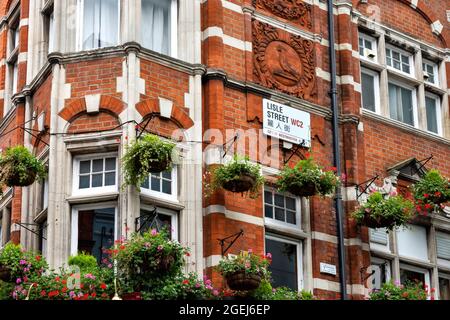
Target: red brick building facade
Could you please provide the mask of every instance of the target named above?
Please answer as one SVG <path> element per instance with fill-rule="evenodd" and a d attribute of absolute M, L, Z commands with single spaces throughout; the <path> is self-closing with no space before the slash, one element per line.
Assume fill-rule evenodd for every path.
<path fill-rule="evenodd" d="M 48 180 L 25 188 L 6 189 L 0 201 L 1 227 L 0 246 L 10 240 L 43 251 L 52 266 L 59 266 L 80 249 L 82 240 L 99 241 L 94 235 L 104 229 L 110 239 L 126 236 L 138 218 L 156 206 L 174 230 L 172 236 L 193 249 L 187 269 L 208 274 L 219 287 L 223 282 L 213 268 L 221 258 L 220 240 L 244 231 L 227 253 L 250 249 L 258 253 L 273 251 L 274 263 L 272 269 L 276 284 L 307 290 L 324 299 L 340 299 L 338 242 L 334 199 L 317 197 L 302 199 L 276 192 L 272 182 L 285 163 L 295 164 L 307 150 L 263 134 L 263 98 L 310 113 L 311 152 L 318 163 L 327 168 L 334 166 L 330 66 L 327 0 L 131 0 L 127 1 L 47 0 L 0 1 L 0 149 L 22 143 L 49 166 Z M 334 0 L 340 154 L 345 181 L 342 186 L 346 279 L 348 297 L 362 300 L 372 282 L 418 277 L 436 290 L 436 298 L 450 298 L 450 221 L 444 210 L 426 224 L 419 223 L 404 231 L 386 232 L 357 227 L 350 216 L 360 200 L 355 187 L 378 175 L 377 186 L 402 188 L 418 179 L 425 168 L 436 168 L 450 178 L 450 115 L 448 93 L 450 81 L 450 2 L 433 0 Z M 126 145 L 136 137 L 136 123 L 144 124 L 150 119 L 148 130 L 164 137 L 184 137 L 177 147 L 183 152 L 183 160 L 170 174 L 151 177 L 147 189 L 121 188 L 123 182 L 120 163 Z M 209 167 L 228 161 L 234 152 L 250 156 L 252 161 L 260 164 L 268 183 L 257 199 L 222 191 L 204 197 L 204 174 Z M 375 277 L 370 277 L 371 267 L 378 266 Z M 327 263 L 332 271 L 320 268 Z M 24 228 L 28 223 L 36 233 Z M 93 182 L 101 174 L 102 182 Z"/>

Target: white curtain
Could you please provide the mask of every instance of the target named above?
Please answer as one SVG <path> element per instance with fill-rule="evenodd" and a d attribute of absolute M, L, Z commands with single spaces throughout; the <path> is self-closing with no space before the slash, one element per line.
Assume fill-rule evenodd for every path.
<path fill-rule="evenodd" d="M 170 54 L 170 10 L 171 0 L 142 0 L 142 8 L 141 26 L 142 42 L 143 46 L 154 51 L 165 54 Z"/>
<path fill-rule="evenodd" d="M 117 45 L 118 39 L 119 9 L 119 0 L 84 0 L 83 13 L 84 17 L 83 26 L 83 49 L 91 49 Z"/>

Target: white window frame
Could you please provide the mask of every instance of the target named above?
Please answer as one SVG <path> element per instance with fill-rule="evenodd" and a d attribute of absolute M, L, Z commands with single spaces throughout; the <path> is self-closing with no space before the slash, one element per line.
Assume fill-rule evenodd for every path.
<path fill-rule="evenodd" d="M 437 263 L 439 267 L 449 268 L 450 270 L 450 260 L 444 259 L 437 256 L 437 233 L 441 233 L 449 235 L 449 233 L 444 231 L 438 230 L 436 230 L 436 236 L 435 234 L 436 242 L 436 255 Z"/>
<path fill-rule="evenodd" d="M 439 68 L 437 63 L 431 61 L 426 59 L 422 59 L 422 69 L 423 69 L 423 65 L 427 66 L 431 66 L 433 69 L 434 74 L 433 74 L 435 81 L 436 82 L 429 82 L 424 76 L 424 81 L 428 84 L 434 86 L 439 87 L 440 83 L 439 78 Z M 426 70 L 424 70 L 422 71 L 426 72 Z"/>
<path fill-rule="evenodd" d="M 165 193 L 152 190 L 151 189 L 151 173 L 149 176 L 149 189 L 141 187 L 141 194 L 161 199 L 174 201 L 178 201 L 178 167 L 177 165 L 173 165 L 172 170 L 172 183 L 171 187 L 172 193 L 171 195 Z"/>
<path fill-rule="evenodd" d="M 263 196 L 263 211 L 264 215 L 265 225 L 271 227 L 278 227 L 292 230 L 294 232 L 302 231 L 302 207 L 301 198 L 293 195 L 289 193 L 282 193 L 278 191 L 274 188 L 269 186 L 265 186 Z M 296 219 L 296 225 L 287 222 L 283 222 L 274 218 L 270 218 L 266 217 L 265 212 L 265 191 L 269 191 L 273 193 L 277 193 L 283 196 L 287 196 L 295 199 L 296 211 L 295 215 Z M 273 202 L 272 206 L 274 207 L 275 205 Z M 275 212 L 272 213 L 275 214 Z"/>
<path fill-rule="evenodd" d="M 378 49 L 377 40 L 376 38 L 360 32 L 358 38 L 358 51 L 360 59 L 363 59 L 367 61 L 374 62 L 378 63 Z M 375 56 L 373 59 L 369 58 L 364 55 L 361 55 L 359 51 L 360 48 L 359 43 L 359 39 L 362 38 L 365 42 L 366 40 L 372 43 L 372 47 L 373 47 L 372 51 L 374 52 Z M 363 49 L 366 49 L 364 45 Z"/>
<path fill-rule="evenodd" d="M 441 100 L 439 96 L 431 93 L 430 92 L 426 92 L 424 96 L 435 100 L 436 102 L 436 114 L 437 126 L 438 132 L 436 133 L 428 130 L 428 125 L 427 121 L 425 124 L 426 126 L 424 129 L 429 133 L 437 135 L 442 136 L 443 132 L 442 123 L 442 107 Z M 425 102 L 425 109 L 426 109 L 426 100 Z M 426 114 L 426 110 L 425 110 L 425 114 Z"/>
<path fill-rule="evenodd" d="M 84 0 L 77 0 L 77 16 L 78 18 L 76 24 L 77 24 L 76 28 L 77 32 L 76 39 L 76 45 L 77 51 L 97 50 L 101 49 L 105 47 L 103 47 L 88 49 L 84 49 L 83 46 L 84 21 Z M 118 7 L 117 36 L 117 41 L 116 45 L 120 45 L 121 41 L 121 6 L 122 0 L 117 0 Z"/>
<path fill-rule="evenodd" d="M 416 128 L 419 128 L 418 110 L 417 94 L 417 90 L 415 87 L 408 85 L 403 82 L 393 79 L 389 78 L 391 79 L 388 79 L 388 115 L 389 119 L 399 122 L 405 125 L 411 126 L 411 125 L 399 120 L 391 118 L 390 114 L 390 110 L 391 106 L 390 105 L 389 88 L 389 84 L 391 83 L 402 88 L 413 91 L 412 92 L 413 115 L 413 119 L 414 123 L 412 126 Z"/>
<path fill-rule="evenodd" d="M 116 202 L 103 202 L 105 203 L 93 204 L 89 204 L 73 206 L 71 212 L 72 210 L 71 221 L 71 246 L 70 255 L 78 255 L 78 221 L 79 211 L 93 210 L 97 209 L 108 208 L 115 208 L 114 221 L 114 240 L 118 240 L 118 211 Z"/>
<path fill-rule="evenodd" d="M 414 272 L 421 273 L 425 275 L 425 284 L 423 284 L 429 287 L 427 288 L 431 288 L 430 281 L 431 277 L 430 276 L 430 270 L 425 268 L 413 266 L 413 265 L 408 264 L 400 262 L 400 264 L 399 269 L 401 270 L 402 269 Z M 399 275 L 399 277 L 401 273 L 400 271 Z"/>
<path fill-rule="evenodd" d="M 160 213 L 169 216 L 171 216 L 172 222 L 172 228 L 171 232 L 172 240 L 179 241 L 179 235 L 178 237 L 179 227 L 178 225 L 179 221 L 179 212 L 169 209 L 162 207 L 149 205 L 145 204 L 141 204 L 141 210 L 151 211 L 155 209 L 156 208 L 159 214 Z"/>
<path fill-rule="evenodd" d="M 112 153 L 104 153 L 94 154 L 75 156 L 73 160 L 72 185 L 72 195 L 79 196 L 96 195 L 105 193 L 118 192 L 119 176 L 119 164 L 117 152 Z M 93 188 L 79 189 L 79 175 L 80 163 L 81 161 L 101 159 L 107 158 L 111 158 L 116 157 L 116 173 L 115 180 L 116 184 L 113 186 L 106 186 Z"/>
<path fill-rule="evenodd" d="M 392 66 L 388 65 L 387 61 L 388 57 L 386 52 L 386 59 L 385 63 L 387 68 L 394 71 L 395 72 L 399 72 L 410 77 L 415 77 L 414 56 L 413 54 L 407 51 L 401 49 L 392 45 L 386 45 L 386 50 L 390 50 L 392 52 L 396 52 L 400 54 L 401 55 L 407 56 L 409 61 L 410 73 L 405 72 L 402 70 L 397 69 Z M 392 56 L 391 55 L 391 60 L 393 60 Z"/>
<path fill-rule="evenodd" d="M 365 109 L 363 105 L 363 91 L 361 87 L 361 105 L 363 110 L 364 108 L 364 111 L 373 112 L 377 114 L 381 114 L 380 92 L 380 76 L 378 72 L 362 67 L 361 68 L 361 78 L 362 78 L 362 74 L 365 73 L 369 75 L 374 77 L 374 85 L 375 105 L 375 111 L 372 111 L 368 109 Z M 362 79 L 361 80 L 361 86 L 362 84 Z"/>
<path fill-rule="evenodd" d="M 381 264 L 386 264 L 385 277 L 387 282 L 389 282 L 392 278 L 392 272 L 391 267 L 392 269 L 391 263 L 392 265 L 392 260 L 381 258 L 375 256 L 371 256 L 371 262 L 373 266 L 374 263 Z M 371 278 L 370 276 L 368 280 L 371 280 L 373 276 L 374 277 L 377 272 L 377 269 L 372 266 L 371 266 L 372 270 L 370 271 L 375 271 L 375 273 Z M 372 290 L 372 281 L 369 281 L 367 284 L 370 290 L 371 288 Z M 384 285 L 382 284 L 384 283 L 380 283 L 380 286 Z"/>
<path fill-rule="evenodd" d="M 298 286 L 297 290 L 300 291 L 304 289 L 304 284 L 303 279 L 304 281 L 303 270 L 304 269 L 303 262 L 303 242 L 300 240 L 295 240 L 291 238 L 279 235 L 272 233 L 266 233 L 264 241 L 264 246 L 265 244 L 265 239 L 291 244 L 297 246 L 297 280 Z M 265 253 L 267 253 L 266 247 L 265 249 Z"/>

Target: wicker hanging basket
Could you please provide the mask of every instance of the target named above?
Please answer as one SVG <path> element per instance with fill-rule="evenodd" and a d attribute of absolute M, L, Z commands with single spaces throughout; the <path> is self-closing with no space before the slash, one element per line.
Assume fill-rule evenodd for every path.
<path fill-rule="evenodd" d="M 261 283 L 261 276 L 254 274 L 248 274 L 244 271 L 239 271 L 232 274 L 226 275 L 226 280 L 229 288 L 233 290 L 240 291 L 248 291 L 257 289 Z"/>
<path fill-rule="evenodd" d="M 302 186 L 294 185 L 290 186 L 288 190 L 291 194 L 301 197 L 305 197 L 314 196 L 317 192 L 315 184 L 312 182 L 305 184 Z"/>
<path fill-rule="evenodd" d="M 241 193 L 249 191 L 256 184 L 256 180 L 253 176 L 246 174 L 242 174 L 239 178 L 233 179 L 223 183 L 222 187 L 226 190 L 235 193 Z"/>

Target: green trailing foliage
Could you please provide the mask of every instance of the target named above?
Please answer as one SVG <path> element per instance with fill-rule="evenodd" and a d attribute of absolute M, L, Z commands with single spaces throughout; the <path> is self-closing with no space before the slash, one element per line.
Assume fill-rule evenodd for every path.
<path fill-rule="evenodd" d="M 397 284 L 392 283 L 394 282 L 388 282 L 382 285 L 381 289 L 377 289 L 373 290 L 370 294 L 370 300 L 427 300 L 429 296 L 429 293 L 422 283 L 407 282 L 405 285 Z M 432 293 L 435 289 L 431 289 Z M 433 295 L 429 298 L 433 299 Z"/>
<path fill-rule="evenodd" d="M 329 195 L 334 193 L 336 188 L 340 182 L 339 178 L 335 174 L 336 169 L 332 167 L 329 171 L 325 170 L 320 166 L 315 163 L 312 157 L 308 156 L 307 158 L 299 161 L 293 168 L 286 166 L 281 171 L 277 184 L 279 191 L 284 192 L 290 192 L 296 194 L 295 190 L 301 190 L 308 187 L 310 185 L 314 185 L 315 194 L 319 194 L 323 196 Z"/>
<path fill-rule="evenodd" d="M 415 203 L 417 213 L 422 214 L 426 214 L 435 210 L 436 208 L 443 207 L 446 202 L 450 201 L 450 180 L 442 176 L 438 170 L 432 169 L 426 173 L 423 178 L 412 186 L 413 195 Z"/>
<path fill-rule="evenodd" d="M 261 169 L 259 165 L 251 163 L 248 156 L 243 157 L 235 155 L 232 161 L 226 164 L 217 167 L 212 170 L 211 175 L 210 183 L 205 185 L 206 190 L 208 195 L 219 189 L 224 188 L 231 183 L 238 183 L 244 177 L 249 177 L 253 180 L 249 186 L 249 190 L 243 191 L 248 193 L 251 198 L 256 198 L 260 195 L 260 190 L 265 181 L 264 177 L 261 174 Z"/>
<path fill-rule="evenodd" d="M 253 292 L 252 295 L 253 298 L 259 300 L 313 300 L 315 299 L 312 293 L 307 291 L 303 290 L 299 292 L 291 289 L 287 287 L 283 287 L 273 288 L 269 280 L 262 280 L 260 287 Z"/>
<path fill-rule="evenodd" d="M 413 216 L 413 204 L 410 200 L 406 199 L 400 195 L 394 196 L 387 198 L 383 196 L 380 192 L 374 192 L 368 196 L 367 202 L 360 206 L 352 215 L 352 216 L 359 225 L 363 225 L 374 228 L 379 227 L 383 227 L 391 230 L 394 228 L 405 225 Z"/>
<path fill-rule="evenodd" d="M 4 186 L 24 186 L 32 184 L 36 178 L 42 179 L 46 177 L 46 169 L 43 163 L 36 158 L 28 149 L 23 146 L 8 147 L 5 152 L 0 157 L 0 193 Z"/>
<path fill-rule="evenodd" d="M 122 159 L 124 172 L 125 186 L 132 185 L 140 189 L 140 187 L 153 171 L 154 166 L 159 167 L 159 172 L 169 170 L 172 168 L 173 155 L 175 144 L 171 142 L 166 141 L 155 135 L 150 134 L 146 134 L 139 139 L 132 142 L 127 148 L 126 153 Z"/>

